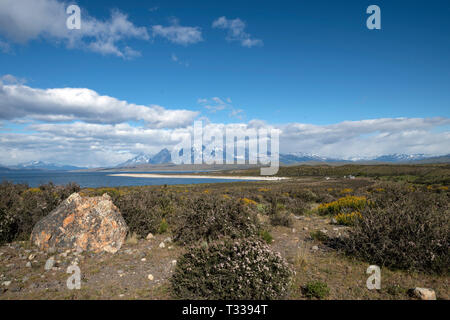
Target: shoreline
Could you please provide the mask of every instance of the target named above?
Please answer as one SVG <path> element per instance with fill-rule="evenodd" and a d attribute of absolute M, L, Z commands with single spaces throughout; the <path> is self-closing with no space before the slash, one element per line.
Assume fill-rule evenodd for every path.
<path fill-rule="evenodd" d="M 217 176 L 209 175 L 176 175 L 154 174 L 141 174 L 124 173 L 122 174 L 110 174 L 107 176 L 119 176 L 123 177 L 144 178 L 164 178 L 199 179 L 213 179 L 234 180 L 238 180 L 259 181 L 279 181 L 288 179 L 290 178 L 283 177 L 253 176 L 221 176 L 215 175 Z"/>

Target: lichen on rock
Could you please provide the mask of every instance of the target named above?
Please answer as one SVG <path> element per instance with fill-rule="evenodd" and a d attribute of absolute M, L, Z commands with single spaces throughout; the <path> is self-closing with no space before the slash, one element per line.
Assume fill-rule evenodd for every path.
<path fill-rule="evenodd" d="M 73 193 L 54 210 L 48 215 L 39 221 L 34 227 L 31 236 L 31 242 L 45 252 L 51 249 L 76 249 L 82 251 L 87 251 L 98 252 L 103 251 L 114 253 L 118 251 L 125 239 L 128 228 L 119 210 L 113 203 L 109 195 L 105 193 L 100 197 L 82 197 L 77 193 Z"/>

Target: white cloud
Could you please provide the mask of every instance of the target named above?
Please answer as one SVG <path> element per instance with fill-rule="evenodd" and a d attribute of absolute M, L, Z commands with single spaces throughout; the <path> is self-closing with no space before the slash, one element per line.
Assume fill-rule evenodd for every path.
<path fill-rule="evenodd" d="M 45 121 L 71 121 L 76 120 L 94 123 L 118 123 L 130 121 L 143 121 L 146 126 L 157 128 L 167 127 L 171 128 L 185 126 L 191 123 L 198 114 L 197 112 L 182 109 L 176 110 L 169 110 L 157 105 L 144 106 L 134 104 L 108 96 L 101 95 L 94 91 L 86 88 L 66 88 L 44 89 L 33 88 L 19 83 L 13 84 L 4 84 L 0 83 L 0 119 L 10 120 L 24 118 Z"/>
<path fill-rule="evenodd" d="M 229 97 L 224 99 L 217 97 L 213 97 L 211 98 L 200 98 L 196 101 L 200 104 L 211 113 L 216 113 L 225 110 L 229 110 L 228 116 L 231 118 L 235 118 L 242 121 L 245 117 L 245 111 L 242 109 L 238 109 L 233 106 L 232 101 Z"/>
<path fill-rule="evenodd" d="M 259 39 L 255 39 L 251 37 L 251 35 L 245 32 L 246 24 L 242 20 L 238 18 L 234 19 L 227 19 L 224 15 L 213 22 L 212 27 L 215 28 L 223 29 L 228 31 L 226 39 L 229 41 L 236 41 L 240 42 L 242 46 L 250 48 L 254 46 L 263 46 L 263 41 Z"/>
<path fill-rule="evenodd" d="M 216 113 L 217 111 L 221 111 L 223 110 L 232 108 L 232 106 L 228 103 L 223 101 L 221 98 L 217 97 L 213 97 L 209 99 L 207 98 L 200 98 L 196 101 L 200 104 L 211 113 Z"/>
<path fill-rule="evenodd" d="M 450 119 L 446 118 L 383 118 L 357 121 L 347 121 L 335 124 L 322 126 L 309 124 L 293 123 L 281 126 L 282 132 L 280 146 L 284 146 L 284 152 L 302 152 L 318 154 L 324 156 L 348 159 L 357 158 L 368 158 L 380 155 L 398 153 L 412 154 L 419 153 L 434 155 L 450 154 L 450 135 L 449 131 L 435 132 L 436 128 L 450 124 Z"/>
<path fill-rule="evenodd" d="M 198 27 L 188 27 L 179 25 L 178 19 L 171 19 L 171 25 L 167 26 L 157 25 L 152 26 L 152 33 L 155 38 L 159 36 L 165 38 L 171 42 L 176 44 L 185 45 L 194 44 L 203 41 L 201 29 Z"/>
<path fill-rule="evenodd" d="M 3 41 L 0 38 L 0 52 L 7 53 L 11 53 L 12 51 L 11 47 L 8 43 Z"/>
<path fill-rule="evenodd" d="M 27 134 L 0 128 L 0 164 L 14 164 L 31 160 L 41 160 L 87 166 L 112 166 L 124 161 L 139 153 L 155 153 L 164 148 L 170 148 L 176 145 L 183 136 L 192 132 L 192 125 L 182 128 L 160 128 L 136 127 L 127 123 L 111 124 L 74 122 L 70 123 L 35 123 L 24 126 Z M 450 118 L 387 118 L 356 121 L 349 121 L 328 125 L 318 125 L 295 123 L 278 126 L 272 125 L 260 120 L 253 120 L 246 123 L 233 123 L 234 133 L 249 128 L 276 128 L 281 130 L 280 141 L 280 149 L 281 153 L 294 152 L 312 153 L 324 156 L 350 159 L 396 153 L 441 155 L 450 153 L 450 132 L 446 131 L 440 132 L 437 128 L 450 124 Z M 223 124 L 206 122 L 204 131 L 224 128 Z"/>
<path fill-rule="evenodd" d="M 11 42 L 22 44 L 32 40 L 44 39 L 56 43 L 63 42 L 68 48 L 89 50 L 103 54 L 110 54 L 125 58 L 131 58 L 137 56 L 136 51 L 126 46 L 123 42 L 127 39 L 133 38 L 147 40 L 149 36 L 146 27 L 138 27 L 128 20 L 128 16 L 118 11 L 112 11 L 110 19 L 105 21 L 101 21 L 89 15 L 85 9 L 81 8 L 81 30 L 69 30 L 66 26 L 67 15 L 66 10 L 69 3 L 55 0 L 1 0 L 0 5 L 0 34 Z"/>
<path fill-rule="evenodd" d="M 182 65 L 186 67 L 189 67 L 189 63 L 187 62 L 185 62 L 181 61 L 179 57 L 173 53 L 171 55 L 171 60 L 176 63 L 180 65 Z"/>

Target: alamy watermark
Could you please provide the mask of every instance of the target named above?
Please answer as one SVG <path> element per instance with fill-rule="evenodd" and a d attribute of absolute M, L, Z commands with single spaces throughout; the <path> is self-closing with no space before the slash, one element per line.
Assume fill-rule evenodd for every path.
<path fill-rule="evenodd" d="M 79 6 L 75 5 L 71 5 L 67 7 L 66 12 L 69 16 L 66 21 L 66 25 L 69 30 L 74 30 L 72 29 L 80 30 L 81 28 L 81 10 Z"/>
<path fill-rule="evenodd" d="M 75 289 L 79 290 L 81 287 L 81 272 L 80 268 L 77 265 L 73 264 L 69 266 L 68 267 L 66 272 L 72 275 L 67 279 L 66 284 L 68 289 L 71 290 Z"/>
<path fill-rule="evenodd" d="M 274 175 L 278 172 L 279 166 L 279 130 L 271 128 L 249 128 L 237 127 L 233 125 L 210 128 L 204 128 L 201 121 L 195 121 L 193 128 L 193 135 L 188 135 L 184 137 L 180 143 L 173 148 L 171 155 L 172 162 L 176 164 L 228 164 L 255 165 L 259 164 L 263 166 L 260 170 L 261 175 Z"/>
<path fill-rule="evenodd" d="M 381 28 L 381 10 L 379 6 L 375 5 L 371 5 L 367 8 L 366 13 L 368 14 L 372 14 L 367 18 L 366 25 L 369 30 L 371 30 L 375 29 L 380 30 Z"/>
<path fill-rule="evenodd" d="M 373 289 L 380 290 L 381 288 L 381 270 L 379 266 L 374 265 L 370 265 L 367 269 L 365 273 L 370 274 L 366 282 L 366 285 L 369 290 L 375 290 Z"/>

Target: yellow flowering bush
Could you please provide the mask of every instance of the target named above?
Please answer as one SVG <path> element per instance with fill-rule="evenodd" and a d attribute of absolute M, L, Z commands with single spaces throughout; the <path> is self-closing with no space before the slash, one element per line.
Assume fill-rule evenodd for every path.
<path fill-rule="evenodd" d="M 249 205 L 257 205 L 257 202 L 251 199 L 246 198 L 242 198 L 241 200 L 244 204 Z"/>
<path fill-rule="evenodd" d="M 362 218 L 362 214 L 358 211 L 354 211 L 350 213 L 341 213 L 335 216 L 335 218 L 338 224 L 345 225 L 349 226 L 354 224 L 357 218 Z"/>
<path fill-rule="evenodd" d="M 318 212 L 323 215 L 328 214 L 333 214 L 335 215 L 347 211 L 351 210 L 358 211 L 362 210 L 366 205 L 367 201 L 365 197 L 351 196 L 346 196 L 330 203 L 320 204 L 318 208 Z"/>

